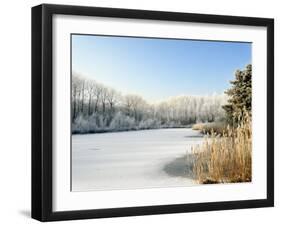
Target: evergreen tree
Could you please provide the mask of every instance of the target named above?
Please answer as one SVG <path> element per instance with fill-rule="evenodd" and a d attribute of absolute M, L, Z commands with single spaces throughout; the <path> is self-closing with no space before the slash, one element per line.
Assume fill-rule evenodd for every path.
<path fill-rule="evenodd" d="M 252 65 L 251 64 L 247 65 L 245 70 L 241 71 L 237 70 L 235 74 L 235 80 L 230 82 L 233 86 L 225 92 L 229 97 L 228 102 L 228 104 L 223 106 L 223 108 L 226 112 L 227 119 L 230 124 L 233 125 L 237 125 L 237 124 L 241 119 L 245 113 L 245 110 L 251 117 L 251 113 L 252 91 Z"/>

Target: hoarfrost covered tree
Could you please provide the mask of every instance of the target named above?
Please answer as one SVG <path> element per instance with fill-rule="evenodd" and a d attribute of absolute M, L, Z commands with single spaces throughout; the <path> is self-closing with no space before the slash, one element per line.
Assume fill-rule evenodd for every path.
<path fill-rule="evenodd" d="M 185 95 L 170 98 L 157 104 L 151 104 L 144 100 L 141 96 L 132 94 L 124 95 L 114 89 L 105 86 L 95 81 L 73 73 L 72 84 L 72 133 L 79 133 L 117 131 L 160 128 L 175 127 L 185 127 L 197 122 L 210 122 L 224 118 L 225 111 L 220 107 L 226 103 L 226 95 L 196 96 L 189 96 Z"/>
<path fill-rule="evenodd" d="M 88 111 L 88 115 L 89 117 L 92 113 L 92 105 L 94 93 L 96 86 L 96 85 L 93 81 L 89 80 L 87 82 L 87 89 L 86 87 L 87 93 L 88 105 L 87 109 Z"/>
<path fill-rule="evenodd" d="M 72 120 L 73 122 L 78 115 L 79 111 L 79 106 L 80 98 L 82 87 L 83 79 L 81 79 L 81 77 L 76 74 L 74 74 L 72 80 Z"/>
<path fill-rule="evenodd" d="M 94 107 L 94 112 L 96 113 L 98 112 L 98 108 L 100 101 L 100 99 L 102 91 L 102 86 L 97 83 L 96 82 L 94 86 L 95 86 L 93 93 L 94 98 L 95 102 Z"/>
<path fill-rule="evenodd" d="M 105 114 L 106 106 L 106 102 L 108 94 L 108 90 L 107 87 L 102 86 L 101 89 L 101 93 L 100 98 L 102 106 L 102 113 Z"/>
<path fill-rule="evenodd" d="M 243 115 L 246 110 L 247 114 L 251 115 L 252 92 L 252 64 L 248 64 L 244 70 L 237 70 L 235 74 L 235 80 L 230 82 L 233 86 L 225 92 L 229 97 L 228 102 L 227 104 L 222 107 L 226 111 L 228 122 L 235 125 Z"/>
<path fill-rule="evenodd" d="M 116 108 L 115 110 L 117 104 L 119 103 L 120 99 L 120 94 L 115 90 L 111 88 L 108 88 L 107 97 L 107 99 L 109 107 L 109 114 L 110 122 L 113 118 L 115 113 Z"/>

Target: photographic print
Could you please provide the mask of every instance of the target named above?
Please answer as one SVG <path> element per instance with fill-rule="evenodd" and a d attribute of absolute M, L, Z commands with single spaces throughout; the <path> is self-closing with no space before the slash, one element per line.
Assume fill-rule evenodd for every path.
<path fill-rule="evenodd" d="M 71 191 L 158 188 L 212 184 L 251 182 L 252 174 L 252 132 L 251 127 L 252 77 L 251 54 L 253 45 L 249 42 L 241 42 L 139 37 L 111 36 L 88 34 L 71 34 L 71 74 L 72 78 L 71 113 L 72 134 L 71 165 Z"/>
<path fill-rule="evenodd" d="M 274 18 L 248 17 L 127 9 L 43 4 L 32 8 L 32 206 L 32 218 L 42 221 L 49 221 L 130 216 L 267 207 L 274 207 Z"/>

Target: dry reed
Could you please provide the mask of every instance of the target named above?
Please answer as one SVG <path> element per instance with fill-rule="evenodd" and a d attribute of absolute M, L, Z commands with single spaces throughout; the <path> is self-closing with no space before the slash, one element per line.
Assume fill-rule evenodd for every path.
<path fill-rule="evenodd" d="M 225 122 L 214 122 L 210 123 L 198 123 L 193 125 L 192 128 L 194 130 L 198 130 L 204 134 L 211 134 L 211 132 L 218 134 L 223 134 L 224 130 L 225 132 L 227 128 L 227 126 Z"/>
<path fill-rule="evenodd" d="M 222 133 L 222 135 L 216 133 L 212 130 L 202 145 L 193 148 L 193 152 L 195 157 L 194 165 L 193 169 L 195 174 L 198 179 L 199 183 L 222 183 L 243 182 L 247 182 L 251 181 L 252 157 L 252 139 L 251 120 L 247 114 L 235 129 L 228 126 Z"/>

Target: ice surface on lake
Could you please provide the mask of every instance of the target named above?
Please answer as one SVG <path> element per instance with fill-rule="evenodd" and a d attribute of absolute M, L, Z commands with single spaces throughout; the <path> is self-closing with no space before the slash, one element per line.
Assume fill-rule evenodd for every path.
<path fill-rule="evenodd" d="M 201 143 L 203 139 L 199 132 L 186 128 L 176 128 L 174 129 L 164 129 L 133 131 L 95 134 L 77 135 L 72 135 L 72 191 L 102 190 L 123 189 L 151 188 L 156 187 L 189 186 L 193 185 L 194 181 L 188 177 L 178 176 L 172 176 L 165 172 L 164 167 L 176 159 L 183 157 L 190 149 L 192 145 Z"/>

